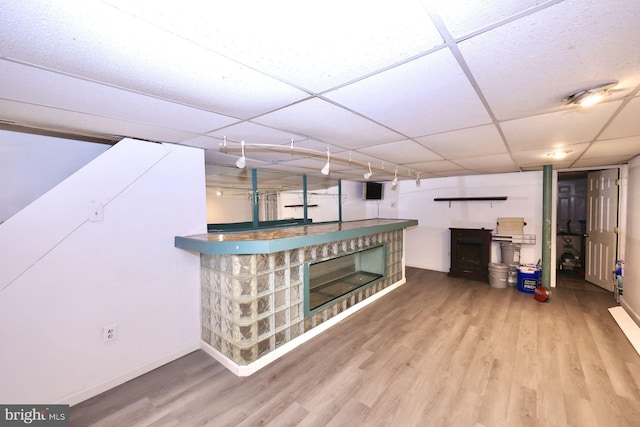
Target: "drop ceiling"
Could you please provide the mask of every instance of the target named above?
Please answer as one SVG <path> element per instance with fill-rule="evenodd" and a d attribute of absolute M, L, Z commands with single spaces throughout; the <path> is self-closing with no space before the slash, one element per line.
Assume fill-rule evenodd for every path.
<path fill-rule="evenodd" d="M 268 173 L 305 174 L 318 181 L 329 179 L 362 180 L 370 164 L 375 180 L 407 179 L 538 170 L 547 163 L 564 170 L 623 164 L 640 153 L 640 8 L 636 0 L 583 1 L 502 0 L 294 1 L 227 1 L 89 0 L 41 1 L 5 0 L 0 5 L 0 123 L 115 139 L 130 137 L 204 148 L 209 176 L 233 166 L 240 155 L 240 142 L 245 140 L 247 166 Z M 562 99 L 572 93 L 611 81 L 619 82 L 601 104 L 587 108 L 563 105 Z M 328 179 L 320 174 L 329 150 L 331 171 Z M 561 149 L 569 153 L 565 159 L 554 160 L 546 154 Z M 247 171 L 236 171 L 234 179 L 248 180 Z"/>

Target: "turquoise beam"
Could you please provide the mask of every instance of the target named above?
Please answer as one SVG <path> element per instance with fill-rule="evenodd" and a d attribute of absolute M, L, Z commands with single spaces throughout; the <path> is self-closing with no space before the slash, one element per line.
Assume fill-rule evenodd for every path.
<path fill-rule="evenodd" d="M 339 179 L 338 182 L 338 195 L 339 199 L 338 203 L 339 215 L 339 222 L 341 223 L 343 222 L 342 215 L 342 194 L 341 179 Z"/>
<path fill-rule="evenodd" d="M 303 223 L 306 224 L 308 223 L 308 207 L 307 186 L 307 176 L 303 174 Z"/>
<path fill-rule="evenodd" d="M 258 229 L 259 225 L 259 209 L 258 190 L 258 186 L 257 169 L 253 168 L 252 171 L 252 197 L 251 199 L 253 215 L 253 227 Z"/>
<path fill-rule="evenodd" d="M 235 254 L 239 255 L 254 254 L 267 254 L 309 246 L 316 245 L 402 229 L 419 225 L 417 220 L 389 220 L 373 219 L 354 221 L 311 224 L 307 227 L 301 227 L 297 226 L 236 232 L 230 233 L 226 232 L 212 233 L 190 236 L 176 236 L 174 241 L 175 247 L 210 255 L 225 254 Z"/>
<path fill-rule="evenodd" d="M 542 239 L 543 243 L 542 252 L 542 260 L 541 283 L 545 288 L 550 289 L 551 268 L 554 268 L 554 264 L 551 259 L 552 225 L 552 165 L 545 165 L 543 168 L 543 220 Z"/>

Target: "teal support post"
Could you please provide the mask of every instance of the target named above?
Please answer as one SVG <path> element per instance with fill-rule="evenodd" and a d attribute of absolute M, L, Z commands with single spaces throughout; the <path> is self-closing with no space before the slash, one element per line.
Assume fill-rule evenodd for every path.
<path fill-rule="evenodd" d="M 339 200 L 338 199 L 339 218 L 339 222 L 342 223 L 342 196 L 341 179 L 339 179 L 338 182 L 338 194 Z"/>
<path fill-rule="evenodd" d="M 251 198 L 253 217 L 253 227 L 258 229 L 259 225 L 259 207 L 258 192 L 258 188 L 257 169 L 253 168 L 252 171 L 252 194 Z"/>
<path fill-rule="evenodd" d="M 541 283 L 545 288 L 550 289 L 551 268 L 554 268 L 554 264 L 551 262 L 552 222 L 552 165 L 544 165 L 543 170 L 543 219 L 542 240 L 543 244 L 542 251 L 542 260 Z"/>
<path fill-rule="evenodd" d="M 303 223 L 306 224 L 308 223 L 308 208 L 307 187 L 307 176 L 303 174 Z"/>

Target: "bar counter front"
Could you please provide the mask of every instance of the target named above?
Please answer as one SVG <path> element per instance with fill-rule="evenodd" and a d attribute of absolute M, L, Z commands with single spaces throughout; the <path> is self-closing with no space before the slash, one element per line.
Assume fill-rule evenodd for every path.
<path fill-rule="evenodd" d="M 405 283 L 404 252 L 404 229 L 418 224 L 417 220 L 381 219 L 368 219 L 338 223 L 326 223 L 236 232 L 213 233 L 175 238 L 175 247 L 199 253 L 201 261 L 201 336 L 203 349 L 238 376 L 249 375 L 353 313 Z"/>

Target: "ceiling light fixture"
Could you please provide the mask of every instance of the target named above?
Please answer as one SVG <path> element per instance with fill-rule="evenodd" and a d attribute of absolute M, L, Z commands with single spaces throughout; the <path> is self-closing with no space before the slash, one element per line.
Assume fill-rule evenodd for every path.
<path fill-rule="evenodd" d="M 324 175 L 328 175 L 330 171 L 330 151 L 328 146 L 327 148 L 327 161 L 323 168 L 321 169 L 321 173 Z"/>
<path fill-rule="evenodd" d="M 243 141 L 241 141 L 241 145 L 242 155 L 236 162 L 236 166 L 241 169 L 245 168 L 246 164 L 245 149 L 245 142 Z"/>
<path fill-rule="evenodd" d="M 571 151 L 563 150 L 558 150 L 560 151 L 556 151 L 546 154 L 547 157 L 550 157 L 554 159 L 562 159 L 566 157 Z"/>
<path fill-rule="evenodd" d="M 246 167 L 246 150 L 254 148 L 258 150 L 265 148 L 282 153 L 296 153 L 306 157 L 304 153 L 308 153 L 313 157 L 317 158 L 323 155 L 323 152 L 312 148 L 294 146 L 295 141 L 292 137 L 285 145 L 281 144 L 259 143 L 247 143 L 244 141 L 238 142 L 230 141 L 224 135 L 223 142 L 219 144 L 221 152 L 227 153 L 229 147 L 236 147 L 241 146 L 241 156 L 235 162 L 235 166 L 242 169 Z M 329 175 L 332 160 L 335 164 L 336 161 L 355 165 L 366 168 L 364 175 L 364 179 L 370 179 L 373 174 L 373 170 L 371 162 L 362 162 L 352 158 L 352 153 L 348 152 L 348 159 L 340 156 L 335 156 L 330 153 L 330 147 L 326 147 L 326 152 L 327 160 L 320 172 L 324 175 Z M 386 165 L 383 160 L 380 165 L 375 167 L 384 174 Z M 398 173 L 400 172 L 400 166 L 395 166 L 394 182 L 397 182 Z M 413 178 L 417 172 L 411 169 L 407 169 L 408 178 Z M 258 158 L 252 156 L 252 162 L 257 163 L 263 162 Z M 270 163 L 278 163 L 274 161 Z"/>
<path fill-rule="evenodd" d="M 391 184 L 391 188 L 395 190 L 397 188 L 398 180 L 397 176 L 398 170 L 397 166 L 395 169 L 394 179 L 393 179 Z"/>
<path fill-rule="evenodd" d="M 618 81 L 613 81 L 602 85 L 591 88 L 578 91 L 571 94 L 561 100 L 567 105 L 578 105 L 584 107 L 596 104 L 601 101 L 604 97 L 608 95 L 610 90 L 618 84 Z"/>
<path fill-rule="evenodd" d="M 369 161 L 368 163 L 368 172 L 367 172 L 363 175 L 366 180 L 370 179 L 372 175 L 371 167 L 371 163 Z"/>

